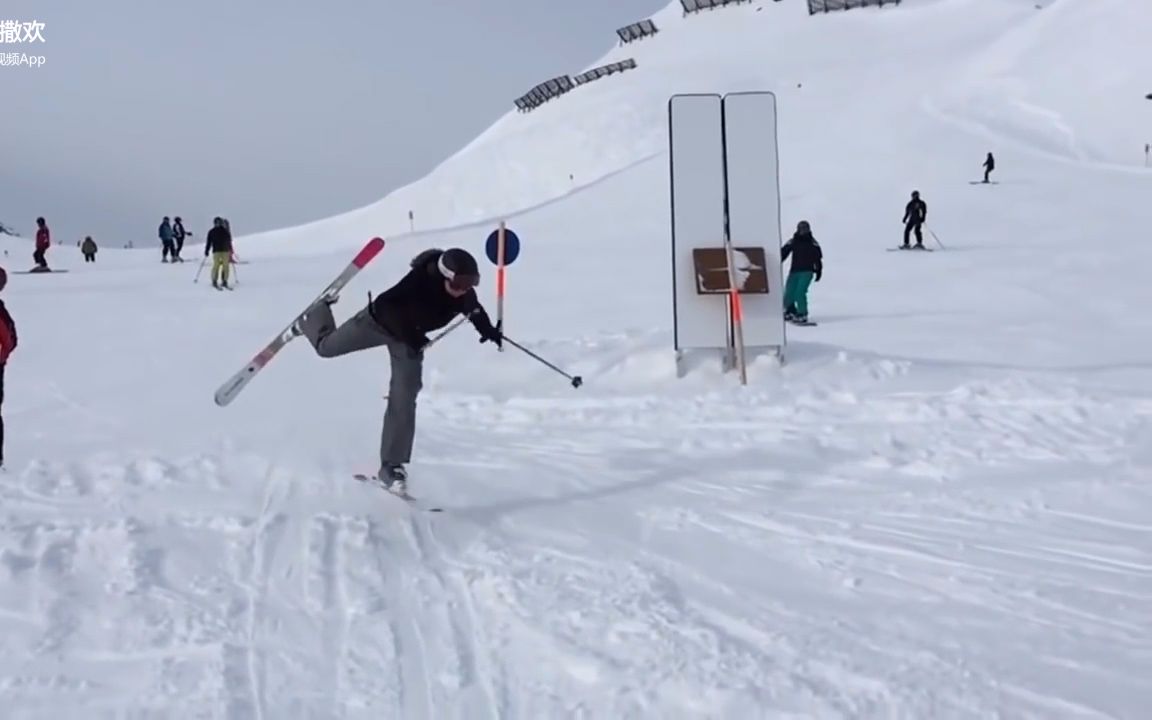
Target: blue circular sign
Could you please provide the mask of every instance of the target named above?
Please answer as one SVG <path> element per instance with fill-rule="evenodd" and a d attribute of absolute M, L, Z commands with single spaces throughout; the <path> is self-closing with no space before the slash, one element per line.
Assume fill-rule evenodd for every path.
<path fill-rule="evenodd" d="M 520 250 L 520 242 L 518 237 L 511 229 L 505 228 L 504 235 L 504 265 L 510 265 L 515 261 L 519 254 Z M 499 246 L 499 230 L 495 230 L 489 235 L 486 242 L 486 254 L 489 260 L 494 264 L 498 264 L 499 258 L 498 254 Z"/>

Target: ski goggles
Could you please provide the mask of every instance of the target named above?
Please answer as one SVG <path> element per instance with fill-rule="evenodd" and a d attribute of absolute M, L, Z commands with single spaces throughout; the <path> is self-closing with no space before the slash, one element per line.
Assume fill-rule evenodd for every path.
<path fill-rule="evenodd" d="M 478 275 L 472 275 L 454 274 L 447 278 L 450 286 L 455 290 L 460 291 L 465 291 L 476 287 L 479 283 L 480 279 Z"/>
<path fill-rule="evenodd" d="M 465 291 L 476 287 L 479 283 L 479 275 L 461 274 L 455 273 L 445 266 L 442 259 L 438 263 L 438 268 L 441 274 L 448 282 L 453 289 L 459 291 Z"/>

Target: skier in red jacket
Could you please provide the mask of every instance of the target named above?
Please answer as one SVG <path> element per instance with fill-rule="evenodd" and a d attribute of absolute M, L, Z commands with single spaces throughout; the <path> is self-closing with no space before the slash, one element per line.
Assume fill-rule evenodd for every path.
<path fill-rule="evenodd" d="M 39 217 L 36 222 L 38 227 L 36 235 L 36 242 L 34 256 L 33 255 L 36 266 L 35 271 L 48 271 L 49 269 L 45 259 L 45 255 L 50 246 L 50 232 L 43 217 Z"/>
<path fill-rule="evenodd" d="M 17 346 L 18 341 L 15 323 L 2 300 L 0 300 L 0 406 L 2 406 L 4 395 L 4 378 L 6 366 L 9 357 Z M 2 414 L 0 414 L 0 469 L 4 464 L 3 454 L 4 450 L 4 424 Z M 7 274 L 4 269 L 0 267 L 0 291 L 6 286 Z"/>

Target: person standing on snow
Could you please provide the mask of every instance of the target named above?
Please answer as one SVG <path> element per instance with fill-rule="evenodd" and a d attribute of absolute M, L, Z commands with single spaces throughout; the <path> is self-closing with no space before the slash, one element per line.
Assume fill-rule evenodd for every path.
<path fill-rule="evenodd" d="M 910 235 L 914 230 L 917 240 L 915 247 L 923 250 L 922 224 L 926 221 L 927 210 L 926 203 L 920 199 L 919 191 L 912 191 L 911 201 L 907 204 L 903 220 L 905 224 L 904 237 L 902 248 L 909 249 Z"/>
<path fill-rule="evenodd" d="M 292 330 L 294 334 L 306 336 L 320 357 L 333 358 L 374 347 L 387 346 L 391 361 L 391 376 L 381 438 L 379 479 L 392 491 L 403 494 L 407 491 L 407 472 L 404 466 L 410 461 L 415 432 L 417 396 L 422 387 L 423 350 L 429 342 L 427 333 L 444 327 L 457 315 L 466 315 L 480 335 L 480 343 L 490 341 L 502 348 L 503 335 L 500 328 L 493 325 L 474 290 L 480 279 L 476 259 L 464 249 L 454 248 L 444 251 L 433 247 L 415 256 L 406 275 L 337 328 L 330 306 L 337 298 L 324 298 L 310 308 Z"/>
<path fill-rule="evenodd" d="M 96 243 L 90 236 L 86 236 L 80 248 L 85 259 L 85 262 L 95 262 L 97 250 L 98 250 Z"/>
<path fill-rule="evenodd" d="M 175 262 L 175 252 L 173 242 L 173 233 L 169 218 L 165 215 L 158 229 L 158 235 L 162 244 L 162 262 L 168 263 L 170 254 L 173 258 L 172 262 Z"/>
<path fill-rule="evenodd" d="M 174 249 L 172 254 L 173 262 L 185 262 L 181 256 L 182 248 L 183 248 L 186 236 L 191 235 L 191 233 L 187 233 L 182 223 L 182 219 L 178 216 L 174 218 L 174 222 L 172 230 L 174 243 Z"/>
<path fill-rule="evenodd" d="M 985 171 L 984 176 L 983 183 L 987 185 L 990 181 L 989 178 L 990 174 L 995 168 L 995 161 L 992 153 L 989 152 L 983 166 Z"/>
<path fill-rule="evenodd" d="M 38 229 L 36 233 L 35 248 L 33 258 L 36 266 L 32 271 L 39 272 L 45 272 L 49 270 L 46 260 L 46 253 L 50 247 L 50 231 L 43 217 L 38 217 L 36 221 Z"/>
<path fill-rule="evenodd" d="M 784 301 L 786 321 L 801 324 L 808 323 L 808 313 L 807 292 L 812 281 L 820 282 L 822 274 L 822 249 L 813 236 L 808 221 L 800 221 L 793 237 L 786 241 L 782 249 L 781 260 L 786 262 L 791 255 L 792 261 L 785 288 Z"/>
<path fill-rule="evenodd" d="M 0 406 L 2 406 L 4 397 L 4 380 L 7 361 L 18 344 L 16 326 L 3 301 L 0 299 Z M 0 469 L 4 464 L 4 424 L 2 414 L 0 414 Z M 7 280 L 7 272 L 0 267 L 0 291 L 5 288 Z"/>
<path fill-rule="evenodd" d="M 230 261 L 232 249 L 232 238 L 221 217 L 214 217 L 213 228 L 207 233 L 206 244 L 204 254 L 206 258 L 211 252 L 213 261 L 211 270 L 212 286 L 217 289 L 231 289 L 228 284 Z"/>

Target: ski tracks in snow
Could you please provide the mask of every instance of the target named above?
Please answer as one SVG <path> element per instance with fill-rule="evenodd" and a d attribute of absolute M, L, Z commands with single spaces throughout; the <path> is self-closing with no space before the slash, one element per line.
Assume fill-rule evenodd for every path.
<path fill-rule="evenodd" d="M 436 409 L 436 447 L 458 447 L 469 463 L 440 459 L 423 462 L 419 477 L 442 478 L 435 490 L 460 498 L 446 515 L 486 529 L 451 559 L 469 581 L 491 645 L 519 661 L 504 668 L 522 716 L 756 715 L 768 706 L 785 716 L 981 716 L 1005 712 L 1022 717 L 1127 717 L 1151 698 L 1146 687 L 1147 608 L 1152 601 L 1152 532 L 1139 513 L 1150 501 L 1132 452 L 1152 427 L 1143 401 L 1085 393 L 1063 380 L 1008 378 L 971 381 L 939 391 L 863 392 L 849 388 L 774 387 L 770 397 L 752 391 L 712 398 L 588 397 L 578 402 L 519 399 L 469 409 L 486 417 L 484 436 L 449 403 Z"/>
<path fill-rule="evenodd" d="M 650 717 L 854 717 L 1130 717 L 1147 703 L 1147 609 L 1152 601 L 1152 529 L 1147 520 L 1149 457 L 1131 448 L 1152 433 L 1152 406 L 1038 381 L 974 381 L 936 392 L 889 391 L 904 375 L 874 368 L 874 385 L 810 389 L 804 383 L 730 393 L 488 401 L 432 396 L 425 405 L 420 443 L 438 451 L 413 465 L 413 493 L 446 508 L 444 513 L 424 513 L 334 467 L 310 472 L 242 454 L 178 460 L 100 455 L 70 464 L 35 463 L 0 486 L 0 699 L 32 716 L 45 712 L 120 715 L 179 712 L 186 717 L 435 717 L 439 718 Z"/>
<path fill-rule="evenodd" d="M 435 525 L 393 497 L 343 478 L 301 476 L 258 458 L 194 458 L 181 463 L 103 456 L 83 464 L 36 464 L 1 486 L 0 567 L 4 590 L 0 604 L 0 699 L 33 717 L 42 712 L 166 713 L 179 706 L 181 716 L 245 718 L 325 717 L 502 717 L 498 704 L 507 694 L 493 678 L 494 659 L 475 639 L 484 635 L 473 615 L 466 587 L 445 560 Z"/>

